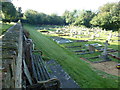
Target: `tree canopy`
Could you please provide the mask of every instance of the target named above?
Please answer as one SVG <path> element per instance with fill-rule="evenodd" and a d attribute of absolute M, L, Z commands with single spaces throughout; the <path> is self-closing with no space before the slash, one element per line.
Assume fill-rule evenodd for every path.
<path fill-rule="evenodd" d="M 91 27 L 91 26 L 90 22 L 95 15 L 95 13 L 91 11 L 87 10 L 84 10 L 80 12 L 78 17 L 76 19 L 74 23 L 74 25 L 82 26 L 81 25 L 83 26 L 90 27 Z"/>
<path fill-rule="evenodd" d="M 99 8 L 99 10 L 98 14 L 94 17 L 90 23 L 95 26 L 97 26 L 101 27 L 105 29 L 109 29 L 118 30 L 120 27 L 120 2 L 116 3 L 108 3 Z"/>
<path fill-rule="evenodd" d="M 34 10 L 28 9 L 30 10 L 27 10 L 24 14 L 26 18 L 26 22 L 30 23 L 31 24 L 45 24 L 58 25 L 63 25 L 64 23 L 64 21 L 62 17 L 57 15 L 58 14 L 53 14 L 49 15 L 42 13 L 40 13 Z"/>
<path fill-rule="evenodd" d="M 16 17 L 17 13 L 16 14 L 16 9 L 12 3 L 10 2 L 2 2 L 2 11 L 4 15 L 5 16 L 2 18 L 8 19 L 12 19 L 10 18 L 14 19 Z"/>
<path fill-rule="evenodd" d="M 64 19 L 66 24 L 71 24 L 75 22 L 75 21 L 77 10 L 75 10 L 72 12 L 71 12 L 67 10 L 63 13 L 63 17 Z"/>
<path fill-rule="evenodd" d="M 18 16 L 19 18 L 19 13 L 21 13 L 17 11 L 14 5 L 10 2 L 1 2 L 2 6 L 2 10 L 1 14 L 3 22 L 9 22 L 14 21 L 19 19 Z"/>
<path fill-rule="evenodd" d="M 63 14 L 62 16 L 58 16 L 58 15 L 54 13 L 50 15 L 48 15 L 44 13 L 40 12 L 40 13 L 34 10 L 28 9 L 30 10 L 25 11 L 24 16 L 25 17 L 21 20 L 24 22 L 32 24 L 38 24 L 43 25 L 41 24 L 58 25 L 67 25 L 71 24 L 76 26 L 93 27 L 100 27 L 104 29 L 114 30 L 118 30 L 120 27 L 120 2 L 115 2 L 117 3 L 108 3 L 98 8 L 100 9 L 96 12 L 98 13 L 93 12 L 90 10 L 76 10 L 70 11 L 66 10 Z M 1 15 L 3 20 L 7 20 L 12 21 L 10 20 L 20 19 L 21 15 L 22 17 L 21 10 L 23 9 L 19 8 L 18 7 L 18 12 L 12 3 L 8 2 L 2 2 L 2 13 L 0 13 L 0 17 Z"/>

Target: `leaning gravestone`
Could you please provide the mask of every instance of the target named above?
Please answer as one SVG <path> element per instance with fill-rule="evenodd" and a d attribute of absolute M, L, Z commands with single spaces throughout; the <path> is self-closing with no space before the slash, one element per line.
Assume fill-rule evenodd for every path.
<path fill-rule="evenodd" d="M 103 54 L 102 52 L 100 57 L 101 58 L 105 61 L 110 61 L 111 60 L 108 56 L 107 49 L 109 44 L 107 40 L 106 40 L 105 44 L 104 42 L 105 46 L 103 52 Z"/>

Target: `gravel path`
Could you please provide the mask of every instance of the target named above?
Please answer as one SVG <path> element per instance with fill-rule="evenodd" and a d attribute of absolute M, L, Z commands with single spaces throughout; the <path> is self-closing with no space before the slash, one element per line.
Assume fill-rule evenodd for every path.
<path fill-rule="evenodd" d="M 51 60 L 47 62 L 46 63 L 48 67 L 48 69 L 49 67 L 52 72 L 53 73 L 50 73 L 51 77 L 54 77 L 55 79 L 55 77 L 59 79 L 61 84 L 61 88 L 80 88 L 76 82 L 64 71 L 60 65 L 55 62 L 55 60 Z"/>

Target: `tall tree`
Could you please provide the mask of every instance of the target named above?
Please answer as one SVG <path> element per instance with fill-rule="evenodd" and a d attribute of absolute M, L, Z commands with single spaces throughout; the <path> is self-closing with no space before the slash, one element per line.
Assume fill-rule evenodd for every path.
<path fill-rule="evenodd" d="M 70 24 L 74 23 L 77 16 L 77 10 L 74 10 L 71 12 L 67 10 L 63 13 L 63 19 L 64 19 L 66 24 Z"/>
<path fill-rule="evenodd" d="M 74 25 L 78 25 L 80 26 L 83 25 L 81 26 L 91 27 L 91 26 L 90 22 L 95 15 L 96 14 L 91 11 L 87 10 L 82 10 L 84 11 L 80 11 L 79 15 L 76 19 L 74 23 Z"/>
<path fill-rule="evenodd" d="M 64 21 L 62 17 L 57 15 L 58 14 L 53 14 L 55 13 L 51 14 L 51 23 L 54 24 L 59 25 L 63 25 L 64 23 Z"/>
<path fill-rule="evenodd" d="M 30 9 L 26 11 L 25 14 L 24 14 L 29 23 L 34 24 L 32 23 L 36 24 L 38 19 L 37 16 L 37 14 L 38 12 Z"/>
<path fill-rule="evenodd" d="M 2 12 L 4 16 L 3 19 L 7 19 L 11 20 L 16 18 L 17 16 L 17 11 L 13 4 L 10 2 L 2 2 Z"/>
<path fill-rule="evenodd" d="M 108 29 L 118 30 L 120 27 L 120 2 L 116 3 L 108 3 L 104 5 L 101 7 L 100 8 L 99 13 L 96 15 L 98 16 L 96 16 L 91 20 L 91 24 L 95 25 L 93 26 L 98 26 L 103 28 Z"/>
<path fill-rule="evenodd" d="M 33 24 L 46 24 L 44 25 L 48 24 L 59 25 L 63 25 L 64 23 L 64 21 L 62 17 L 55 14 L 49 15 L 42 13 L 36 12 L 38 11 L 31 10 L 27 10 L 24 14 L 26 18 L 26 21 L 27 19 L 28 23 Z"/>

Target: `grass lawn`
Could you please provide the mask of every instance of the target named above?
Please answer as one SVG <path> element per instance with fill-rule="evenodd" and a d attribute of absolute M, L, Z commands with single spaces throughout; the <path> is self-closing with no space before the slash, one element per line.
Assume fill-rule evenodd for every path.
<path fill-rule="evenodd" d="M 102 45 L 103 45 L 103 47 L 99 47 L 101 48 L 104 48 L 104 45 L 103 43 L 105 42 L 92 41 L 88 42 L 77 42 L 64 44 L 59 45 L 65 48 L 69 46 L 80 46 L 82 47 L 69 48 L 67 49 L 71 51 L 80 50 L 88 50 L 88 47 L 85 46 L 85 44 L 89 44 L 98 43 Z M 95 51 L 97 52 L 89 54 L 76 55 L 79 57 L 88 58 L 95 57 L 101 55 L 102 52 Z M 112 41 L 108 47 L 109 48 L 113 48 L 114 50 L 118 50 L 118 45 L 117 44 L 119 43 L 115 42 L 113 43 Z M 92 62 L 97 61 L 101 61 L 101 59 L 100 58 L 96 58 L 94 59 L 87 59 L 90 61 L 94 61 Z M 114 59 L 116 58 L 111 58 L 111 56 L 108 57 L 110 57 L 112 61 L 120 62 L 120 60 Z M 77 52 L 80 53 L 84 53 L 82 52 Z M 85 51 L 88 52 L 90 51 Z M 73 38 L 72 40 L 74 40 Z M 119 45 L 119 47 L 120 47 L 120 46 Z M 112 51 L 112 53 L 113 53 L 113 52 Z"/>
<path fill-rule="evenodd" d="M 102 76 L 98 75 L 97 70 L 94 71 L 90 66 L 89 64 L 84 61 L 80 60 L 78 56 L 77 56 L 72 52 L 65 48 L 60 46 L 60 45 L 55 42 L 50 38 L 46 36 L 41 34 L 41 32 L 37 32 L 37 29 L 36 31 L 34 26 L 26 25 L 24 25 L 24 28 L 28 31 L 30 32 L 30 36 L 33 40 L 36 46 L 36 49 L 39 49 L 43 51 L 44 58 L 45 57 L 46 57 L 50 59 L 55 59 L 64 69 L 80 86 L 82 88 L 118 88 L 118 77 L 114 78 L 103 78 Z"/>
<path fill-rule="evenodd" d="M 0 23 L 2 27 L 1 34 L 2 34 L 8 30 L 6 29 L 8 29 L 15 24 L 13 23 L 9 23 L 11 24 L 7 23 L 6 24 Z"/>

